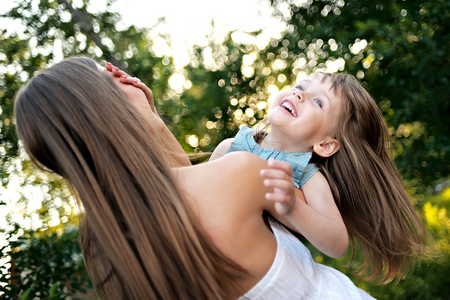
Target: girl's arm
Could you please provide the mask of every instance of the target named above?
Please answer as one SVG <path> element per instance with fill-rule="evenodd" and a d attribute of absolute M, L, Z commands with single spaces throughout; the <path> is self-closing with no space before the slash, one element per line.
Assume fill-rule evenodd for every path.
<path fill-rule="evenodd" d="M 234 138 L 229 138 L 224 140 L 215 148 L 209 160 L 212 161 L 219 158 L 224 156 L 234 140 Z"/>
<path fill-rule="evenodd" d="M 275 202 L 275 212 L 271 212 L 281 222 L 302 234 L 305 238 L 319 250 L 328 256 L 336 258 L 342 257 L 346 253 L 349 241 L 347 231 L 333 198 L 330 188 L 325 178 L 320 172 L 316 172 L 304 185 L 302 189 L 306 202 L 295 196 L 296 189 L 293 183 L 291 166 L 286 162 L 269 160 L 269 169 L 261 170 L 261 176 L 265 177 L 264 184 L 274 188 L 274 192 L 266 194 L 266 199 Z"/>

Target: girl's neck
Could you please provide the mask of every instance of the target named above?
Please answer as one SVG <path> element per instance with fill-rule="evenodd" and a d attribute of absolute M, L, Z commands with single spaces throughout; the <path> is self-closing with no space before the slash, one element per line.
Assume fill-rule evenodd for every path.
<path fill-rule="evenodd" d="M 275 149 L 287 152 L 310 152 L 313 150 L 304 149 L 300 143 L 294 145 L 290 142 L 286 142 L 287 139 L 280 137 L 276 136 L 271 132 L 269 132 L 265 138 L 258 144 L 263 148 Z"/>
<path fill-rule="evenodd" d="M 269 132 L 265 137 L 259 144 L 261 147 L 266 148 L 275 149 L 283 151 L 290 151 L 289 147 L 286 143 L 285 144 L 283 139 L 279 139 L 275 137 L 273 133 Z"/>

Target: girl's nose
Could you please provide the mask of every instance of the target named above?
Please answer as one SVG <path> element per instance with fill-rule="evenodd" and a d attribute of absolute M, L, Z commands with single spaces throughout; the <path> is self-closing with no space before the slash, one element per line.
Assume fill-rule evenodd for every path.
<path fill-rule="evenodd" d="M 301 93 L 302 92 L 298 92 L 294 91 L 293 94 L 293 95 L 297 97 L 300 102 L 303 102 L 304 101 L 304 97 L 303 96 Z"/>

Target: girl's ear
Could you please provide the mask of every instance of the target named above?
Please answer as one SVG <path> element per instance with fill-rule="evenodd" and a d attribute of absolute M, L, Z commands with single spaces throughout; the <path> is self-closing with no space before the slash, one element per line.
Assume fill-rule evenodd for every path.
<path fill-rule="evenodd" d="M 340 144 L 339 143 L 336 139 L 331 138 L 314 145 L 313 148 L 314 152 L 318 155 L 322 157 L 329 157 L 336 153 L 340 148 Z"/>

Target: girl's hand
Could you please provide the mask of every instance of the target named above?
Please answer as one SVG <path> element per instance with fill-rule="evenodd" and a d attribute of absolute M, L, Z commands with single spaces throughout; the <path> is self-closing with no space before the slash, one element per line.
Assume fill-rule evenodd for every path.
<path fill-rule="evenodd" d="M 154 105 L 153 95 L 151 90 L 143 83 L 137 78 L 129 76 L 127 73 L 121 70 L 107 62 L 105 67 L 107 71 L 111 72 L 113 79 L 126 97 L 149 121 L 154 121 L 163 122 L 158 113 Z M 142 93 L 145 95 L 146 100 L 147 101 L 143 100 Z M 150 106 L 151 111 L 147 110 Z M 139 94 L 135 92 L 139 90 Z"/>
<path fill-rule="evenodd" d="M 105 68 L 114 82 L 119 88 L 125 96 L 137 109 L 141 114 L 153 132 L 158 134 L 162 146 L 166 151 L 171 160 L 171 166 L 176 167 L 191 165 L 191 162 L 181 146 L 158 114 L 154 104 L 152 91 L 138 79 L 130 76 L 128 74 L 107 62 Z"/>
<path fill-rule="evenodd" d="M 282 161 L 277 161 L 273 159 L 269 159 L 268 162 L 269 169 L 265 169 L 261 170 L 260 175 L 265 178 L 264 183 L 265 186 L 274 188 L 274 193 L 267 193 L 265 196 L 267 200 L 275 202 L 275 210 L 281 215 L 287 216 L 292 212 L 295 206 L 297 199 L 295 195 L 295 188 L 292 177 L 292 168 L 289 163 Z"/>
<path fill-rule="evenodd" d="M 157 113 L 156 109 L 154 105 L 153 95 L 151 89 L 149 88 L 137 78 L 129 76 L 127 73 L 121 70 L 109 63 L 106 63 L 106 69 L 111 72 L 115 76 L 120 78 L 120 82 L 127 84 L 133 85 L 135 87 L 140 89 L 145 95 L 147 99 L 147 101 L 151 108 L 154 113 Z M 122 89 L 122 91 L 126 94 L 128 93 Z M 133 99 L 129 99 L 130 101 Z"/>

